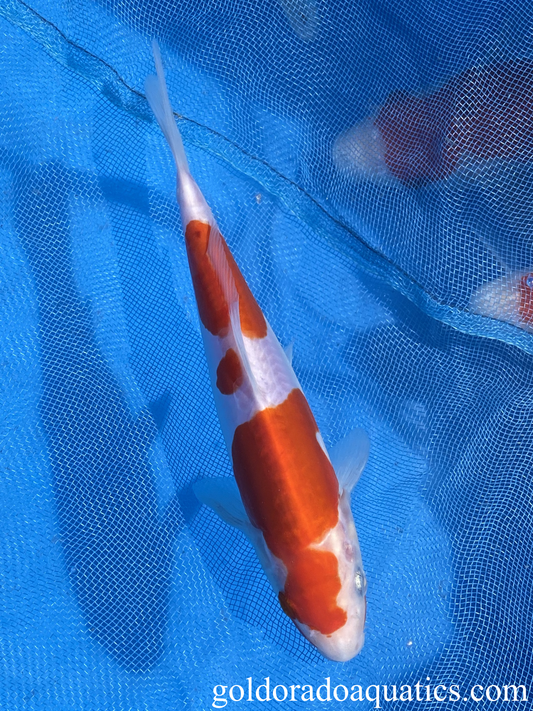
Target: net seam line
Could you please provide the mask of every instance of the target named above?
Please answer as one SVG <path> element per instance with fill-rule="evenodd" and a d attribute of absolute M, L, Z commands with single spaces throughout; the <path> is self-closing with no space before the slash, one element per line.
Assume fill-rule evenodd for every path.
<path fill-rule="evenodd" d="M 251 153 L 235 142 L 214 129 L 191 118 L 173 111 L 176 118 L 194 125 L 216 136 L 233 147 L 251 160 L 260 163 L 284 182 L 290 185 L 316 206 L 330 220 L 357 240 L 366 249 L 373 253 L 377 258 L 386 262 L 411 282 L 427 294 L 434 300 L 441 303 L 416 280 L 407 272 L 393 262 L 389 257 L 370 245 L 352 228 L 344 222 L 327 211 L 319 201 L 299 185 L 287 177 L 263 159 Z M 59 34 L 68 45 L 90 57 L 110 70 L 127 90 L 139 98 L 146 102 L 145 95 L 129 85 L 116 69 L 103 59 L 68 38 L 60 28 L 22 0 L 17 0 L 19 5 L 23 6 L 36 17 Z M 67 65 L 68 69 L 84 79 L 89 79 L 84 74 Z M 153 125 L 154 121 L 149 117 L 142 118 Z M 229 162 L 225 156 L 217 153 L 225 162 Z M 0 9 L 0 13 L 7 19 L 11 19 Z M 46 46 L 39 44 L 46 52 Z M 23 27 L 18 26 L 21 30 L 26 31 Z M 211 150 L 204 146 L 207 151 Z"/>
<path fill-rule="evenodd" d="M 498 341 L 518 348 L 533 355 L 533 340 L 530 334 L 509 324 L 473 314 L 467 310 L 442 302 L 401 267 L 396 264 L 386 255 L 368 244 L 356 231 L 341 220 L 332 215 L 311 195 L 264 160 L 252 154 L 216 130 L 174 111 L 176 117 L 223 141 L 243 156 L 261 165 L 311 203 L 329 221 L 355 239 L 359 246 L 357 265 L 372 276 L 385 280 L 388 285 L 397 290 L 428 315 L 466 334 Z M 331 247 L 354 262 L 353 249 L 346 249 L 346 245 L 342 240 L 332 239 L 325 229 L 312 225 L 295 212 L 294 205 L 287 204 L 279 194 L 263 183 L 256 176 L 235 165 L 223 153 L 189 137 L 191 143 L 219 158 L 242 174 L 251 178 L 260 184 L 283 203 L 287 209 L 317 234 Z M 16 4 L 23 7 L 60 36 L 65 43 L 108 69 L 125 89 L 143 102 L 143 110 L 146 102 L 145 95 L 130 86 L 112 65 L 70 39 L 52 22 L 21 0 L 16 0 Z M 54 60 L 94 87 L 96 83 L 87 75 L 55 56 L 44 43 L 40 42 L 29 29 L 20 24 L 10 15 L 8 6 L 4 5 L 0 10 L 0 15 L 27 34 Z M 122 102 L 118 105 L 121 110 L 138 115 L 142 120 L 154 124 L 147 111 L 137 112 Z M 105 98 L 117 104 L 103 89 L 100 82 L 96 87 Z M 496 325 L 501 332 L 497 335 L 490 332 Z M 391 279 L 391 271 L 401 278 Z"/>

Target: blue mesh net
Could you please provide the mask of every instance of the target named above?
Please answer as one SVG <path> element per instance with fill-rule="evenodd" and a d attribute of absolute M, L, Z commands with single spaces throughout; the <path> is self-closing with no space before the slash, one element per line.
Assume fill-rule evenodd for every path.
<path fill-rule="evenodd" d="M 0 8 L 0 159 L 2 248 L 0 353 L 2 386 L 1 707 L 7 709 L 158 710 L 211 708 L 216 684 L 302 684 L 389 685 L 424 683 L 480 687 L 531 683 L 533 369 L 527 272 L 532 266 L 533 13 L 522 3 L 291 0 L 122 0 L 4 1 Z M 175 197 L 175 175 L 170 153 L 144 99 L 143 78 L 154 71 L 149 39 L 160 39 L 170 88 L 192 169 L 242 270 L 282 344 L 294 343 L 294 367 L 329 446 L 356 426 L 365 427 L 372 444 L 370 460 L 352 500 L 368 581 L 367 643 L 359 656 L 347 664 L 330 663 L 305 641 L 281 611 L 248 541 L 197 502 L 189 486 L 196 478 L 231 474 L 212 399 Z M 298 697 L 289 707 L 314 707 Z M 483 694 L 476 708 L 495 705 Z"/>

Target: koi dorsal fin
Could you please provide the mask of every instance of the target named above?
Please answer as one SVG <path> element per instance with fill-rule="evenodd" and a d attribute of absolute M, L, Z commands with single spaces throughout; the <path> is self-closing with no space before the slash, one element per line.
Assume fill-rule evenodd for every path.
<path fill-rule="evenodd" d="M 157 76 L 151 75 L 145 79 L 145 89 L 146 97 L 161 129 L 170 147 L 179 173 L 189 173 L 189 168 L 180 132 L 177 126 L 169 99 L 158 42 L 154 39 L 152 44 Z"/>

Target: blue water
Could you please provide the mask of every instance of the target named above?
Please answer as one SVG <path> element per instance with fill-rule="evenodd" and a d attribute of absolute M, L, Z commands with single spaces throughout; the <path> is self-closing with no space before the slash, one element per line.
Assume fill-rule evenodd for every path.
<path fill-rule="evenodd" d="M 0 224 L 2 229 L 0 363 L 2 407 L 0 591 L 1 707 L 10 709 L 162 711 L 211 708 L 214 685 L 260 683 L 268 676 L 277 684 L 386 684 L 480 685 L 531 684 L 532 516 L 531 478 L 533 369 L 531 333 L 466 311 L 472 291 L 507 270 L 531 268 L 531 170 L 528 165 L 497 165 L 421 188 L 352 179 L 335 171 L 330 144 L 339 132 L 376 111 L 392 91 L 429 92 L 468 67 L 533 54 L 522 3 L 437 3 L 315 2 L 319 28 L 311 41 L 299 39 L 278 0 L 216 2 L 37 2 L 30 5 L 11 0 L 0 7 Z M 369 585 L 366 643 L 360 656 L 343 666 L 322 659 L 283 614 L 246 539 L 197 503 L 190 486 L 198 477 L 230 475 L 230 466 L 213 405 L 181 231 L 171 156 L 143 98 L 144 76 L 153 71 L 149 39 L 157 34 L 192 169 L 254 293 L 283 345 L 294 343 L 294 366 L 329 446 L 357 425 L 366 429 L 372 443 L 369 463 L 354 493 L 353 508 Z M 290 707 L 322 708 L 321 702 L 298 702 Z"/>

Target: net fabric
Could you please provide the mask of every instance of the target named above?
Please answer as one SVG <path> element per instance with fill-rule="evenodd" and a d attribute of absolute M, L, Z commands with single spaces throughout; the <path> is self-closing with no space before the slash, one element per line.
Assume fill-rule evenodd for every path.
<path fill-rule="evenodd" d="M 341 684 L 407 684 L 430 678 L 433 684 L 529 684 L 533 664 L 529 647 L 531 608 L 531 337 L 526 329 L 469 310 L 474 290 L 493 279 L 504 296 L 507 276 L 530 268 L 530 165 L 527 152 L 485 159 L 471 150 L 449 174 L 409 184 L 395 176 L 364 175 L 335 163 L 333 147 L 339 135 L 378 113 L 397 91 L 425 101 L 474 68 L 486 83 L 504 63 L 528 62 L 533 50 L 522 3 L 477 5 L 352 3 L 230 2 L 9 2 L 1 7 L 2 314 L 3 469 L 2 488 L 2 705 L 9 709 L 202 709 L 211 706 L 213 686 L 270 678 L 278 684 L 321 684 L 327 675 Z M 361 655 L 345 666 L 327 662 L 306 643 L 280 609 L 248 543 L 195 501 L 189 485 L 198 477 L 231 474 L 212 401 L 174 194 L 172 159 L 142 97 L 144 77 L 153 70 L 148 39 L 155 34 L 162 44 L 172 103 L 178 112 L 191 167 L 242 270 L 283 345 L 294 341 L 294 366 L 329 446 L 355 426 L 365 427 L 373 444 L 369 464 L 356 489 L 353 507 L 369 584 L 366 644 Z M 530 76 L 525 72 L 520 90 L 528 97 Z M 441 126 L 438 110 L 429 125 Z"/>

